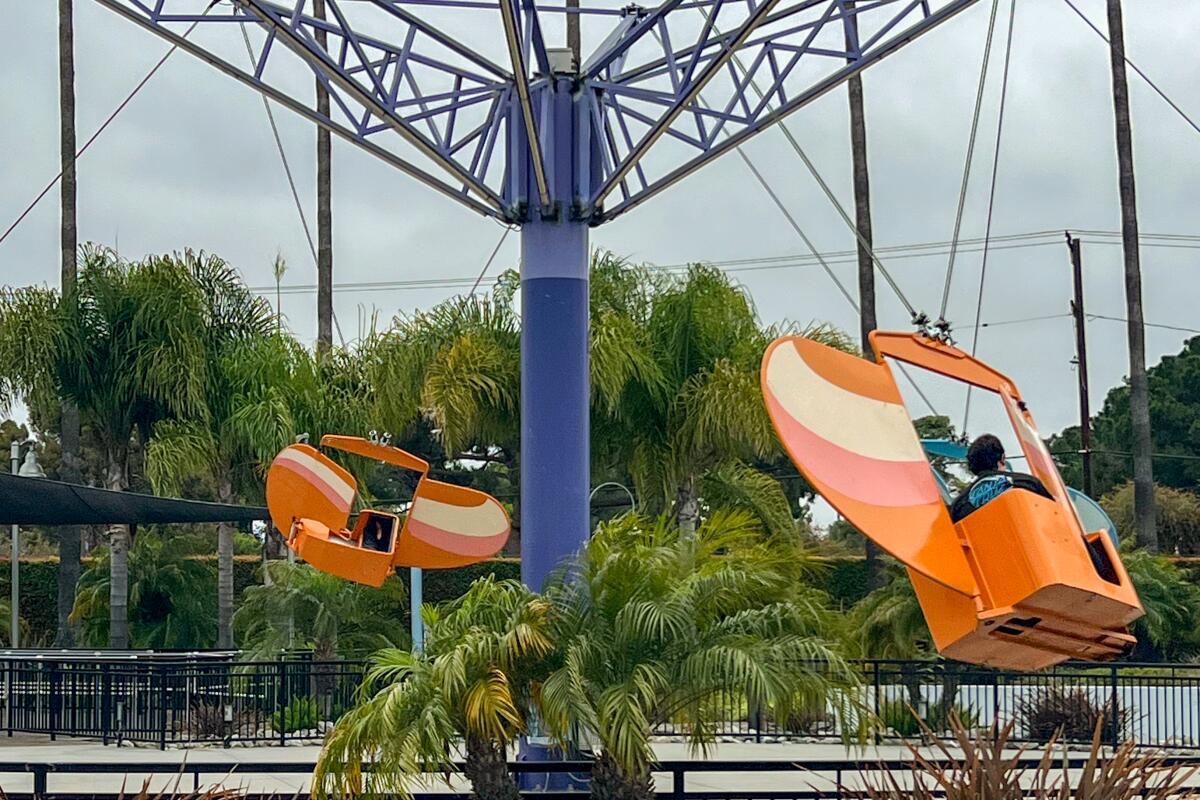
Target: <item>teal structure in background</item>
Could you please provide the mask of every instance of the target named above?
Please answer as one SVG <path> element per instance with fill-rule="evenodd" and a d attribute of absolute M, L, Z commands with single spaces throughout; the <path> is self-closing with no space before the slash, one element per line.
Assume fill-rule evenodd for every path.
<path fill-rule="evenodd" d="M 1121 547 L 1116 526 L 1098 502 L 1075 488 L 1067 487 L 1068 494 L 1080 517 L 1084 530 L 1091 532 L 1099 530 L 1103 530 L 1107 532 L 1115 547 Z M 943 457 L 965 463 L 967 452 L 967 445 L 957 441 L 945 439 L 922 439 L 921 443 L 927 455 Z M 954 491 L 937 471 L 932 470 L 944 498 L 949 502 L 954 497 Z"/>

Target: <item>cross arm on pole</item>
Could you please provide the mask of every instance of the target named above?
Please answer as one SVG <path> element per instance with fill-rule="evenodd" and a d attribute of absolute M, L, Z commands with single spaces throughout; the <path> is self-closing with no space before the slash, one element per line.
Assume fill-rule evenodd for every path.
<path fill-rule="evenodd" d="M 530 157 L 537 187 L 540 205 L 543 210 L 550 210 L 551 200 L 545 165 L 529 87 L 527 67 L 525 61 L 521 39 L 517 26 L 516 14 L 511 0 L 499 0 L 507 46 L 512 63 L 514 82 L 522 115 Z"/>

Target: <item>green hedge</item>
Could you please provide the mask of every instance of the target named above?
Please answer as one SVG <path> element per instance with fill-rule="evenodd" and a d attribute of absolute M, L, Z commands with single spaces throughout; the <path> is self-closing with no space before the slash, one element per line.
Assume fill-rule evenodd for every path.
<path fill-rule="evenodd" d="M 21 565 L 21 614 L 29 629 L 26 642 L 33 646 L 49 646 L 53 641 L 57 627 L 56 611 L 58 561 L 53 558 L 23 561 Z M 425 571 L 423 578 L 425 603 L 437 604 L 460 597 L 476 579 L 490 574 L 499 579 L 520 579 L 520 560 L 504 558 L 455 569 Z M 835 606 L 851 606 L 867 594 L 865 562 L 859 558 L 838 558 L 828 560 L 829 570 L 824 577 L 824 587 L 830 594 Z M 236 556 L 235 561 L 235 591 L 238 599 L 246 587 L 261 583 L 261 565 L 257 556 Z M 0 561 L 0 598 L 9 596 L 9 571 L 7 561 Z M 408 570 L 400 570 L 401 577 L 408 589 Z M 216 594 L 215 577 L 211 592 Z M 215 560 L 215 556 L 200 557 Z M 84 570 L 88 566 L 85 558 Z"/>

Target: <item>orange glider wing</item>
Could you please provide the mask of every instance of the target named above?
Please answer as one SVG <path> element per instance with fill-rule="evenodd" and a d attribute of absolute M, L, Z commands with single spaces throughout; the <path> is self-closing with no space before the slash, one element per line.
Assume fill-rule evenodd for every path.
<path fill-rule="evenodd" d="M 911 569 L 949 588 L 968 595 L 978 594 L 977 586 L 889 367 L 835 350 L 804 337 L 792 336 L 779 338 L 768 347 L 761 366 L 761 383 L 769 415 L 788 455 L 816 490 L 849 522 Z"/>
<path fill-rule="evenodd" d="M 425 568 L 445 568 L 463 566 L 488 559 L 500 551 L 507 541 L 511 530 L 510 518 L 502 505 L 491 495 L 469 488 L 441 482 L 424 477 L 418 485 L 396 548 L 395 565 Z"/>
<path fill-rule="evenodd" d="M 266 500 L 275 527 L 287 538 L 294 520 L 300 518 L 316 520 L 333 531 L 344 530 L 347 526 L 357 484 L 350 473 L 314 448 L 305 444 L 294 444 L 287 447 L 277 455 L 268 471 L 266 482 Z"/>

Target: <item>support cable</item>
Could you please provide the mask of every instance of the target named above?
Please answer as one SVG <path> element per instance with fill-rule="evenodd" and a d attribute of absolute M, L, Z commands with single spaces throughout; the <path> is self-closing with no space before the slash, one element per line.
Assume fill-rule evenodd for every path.
<path fill-rule="evenodd" d="M 509 234 L 512 230 L 512 226 L 505 226 L 502 234 L 475 280 L 468 295 L 473 297 L 481 282 L 496 257 Z"/>
<path fill-rule="evenodd" d="M 116 108 L 109 115 L 86 142 L 78 150 L 75 155 L 76 160 L 81 157 L 129 104 L 173 54 L 178 49 L 178 45 L 173 44 Z M 7 229 L 0 236 L 1 245 L 56 185 L 63 178 L 60 170 Z M 197 18 L 182 35 L 183 40 L 187 38 L 199 24 L 201 20 Z M 201 15 L 202 18 L 217 4 L 218 0 L 213 0 L 205 8 Z"/>
<path fill-rule="evenodd" d="M 1016 0 L 1011 0 L 1009 19 L 1002 74 L 1001 90 L 991 174 L 988 204 L 974 323 L 972 343 L 970 353 L 972 357 L 976 356 L 981 327 L 980 323 L 984 293 L 996 193 L 997 180 L 1006 104 L 1015 21 Z M 965 436 L 968 428 L 973 386 L 968 383 L 962 425 L 959 432 Z"/>
<path fill-rule="evenodd" d="M 936 324 L 943 333 L 949 333 L 949 324 L 945 318 L 948 306 L 960 232 L 968 189 L 987 76 L 999 5 L 999 0 L 993 0 L 981 66 L 974 109 L 957 208 L 949 258 L 938 317 Z"/>
<path fill-rule="evenodd" d="M 314 263 L 318 262 L 317 252 L 309 224 L 300 199 L 292 170 L 283 145 L 276 121 L 267 96 L 264 93 L 261 97 L 277 149 L 295 205 Z M 251 67 L 253 70 L 256 64 L 252 47 L 245 22 L 239 21 L 239 25 Z M 335 310 L 331 310 L 340 345 L 345 348 L 346 342 Z"/>
<path fill-rule="evenodd" d="M 751 173 L 773 201 L 775 205 L 780 211 L 791 225 L 793 229 L 808 248 L 813 257 L 820 263 L 829 278 L 840 291 L 856 314 L 860 313 L 858 303 L 846 288 L 845 284 L 841 282 L 837 275 L 829 265 L 824 257 L 804 232 L 800 225 L 784 203 L 760 171 L 745 153 L 741 145 L 739 145 L 734 148 Z M 896 361 L 896 366 L 900 367 L 900 371 L 916 391 L 918 395 L 929 409 L 931 414 L 935 416 L 939 416 L 936 409 L 924 392 L 910 374 L 902 363 Z M 896 295 L 914 317 L 912 318 L 917 318 L 917 312 L 910 304 L 898 286 L 892 283 L 892 288 L 896 291 Z M 842 216 L 846 216 L 846 222 L 850 223 L 852 229 L 862 240 L 862 234 L 859 234 L 858 225 L 854 224 L 830 192 L 830 197 L 842 212 Z M 794 147 L 806 163 L 810 163 L 804 154 L 798 143 L 791 137 L 791 133 L 788 131 L 788 140 L 793 143 Z M 708 105 L 704 100 L 703 95 L 696 91 L 696 103 L 703 107 L 708 107 Z M 736 53 L 732 58 L 737 67 L 744 72 L 746 71 Z M 821 176 L 816 173 L 816 169 L 810 166 L 815 177 L 824 187 L 824 181 L 821 180 Z M 653 33 L 655 38 L 658 38 L 660 46 L 664 46 L 664 44 L 659 36 L 659 32 L 655 30 Z M 755 83 L 755 89 L 762 98 L 762 94 Z M 886 276 L 887 272 L 882 269 L 882 265 L 879 266 Z M 750 78 L 750 83 L 754 82 L 754 79 Z M 781 121 L 779 127 L 784 127 Z M 783 130 L 787 133 L 787 127 Z M 827 185 L 825 190 L 829 191 Z"/>
<path fill-rule="evenodd" d="M 903 292 L 876 254 L 871 244 L 866 239 L 809 157 L 784 121 L 780 120 L 777 125 L 791 147 L 806 166 L 812 176 L 853 234 L 869 255 L 875 266 L 914 321 L 921 316 Z M 760 101 L 770 110 L 772 104 L 756 80 L 750 73 L 739 56 L 735 53 L 731 59 L 738 70 L 748 82 Z M 701 11 L 707 20 L 709 12 L 701 7 Z"/>
<path fill-rule="evenodd" d="M 1124 60 L 1126 64 L 1138 74 L 1154 92 L 1158 94 L 1183 120 L 1198 133 L 1200 133 L 1200 126 L 1177 104 L 1143 71 L 1125 55 Z M 1111 42 L 1108 36 L 1102 31 L 1070 0 L 1063 1 L 1107 44 L 1111 47 Z"/>

